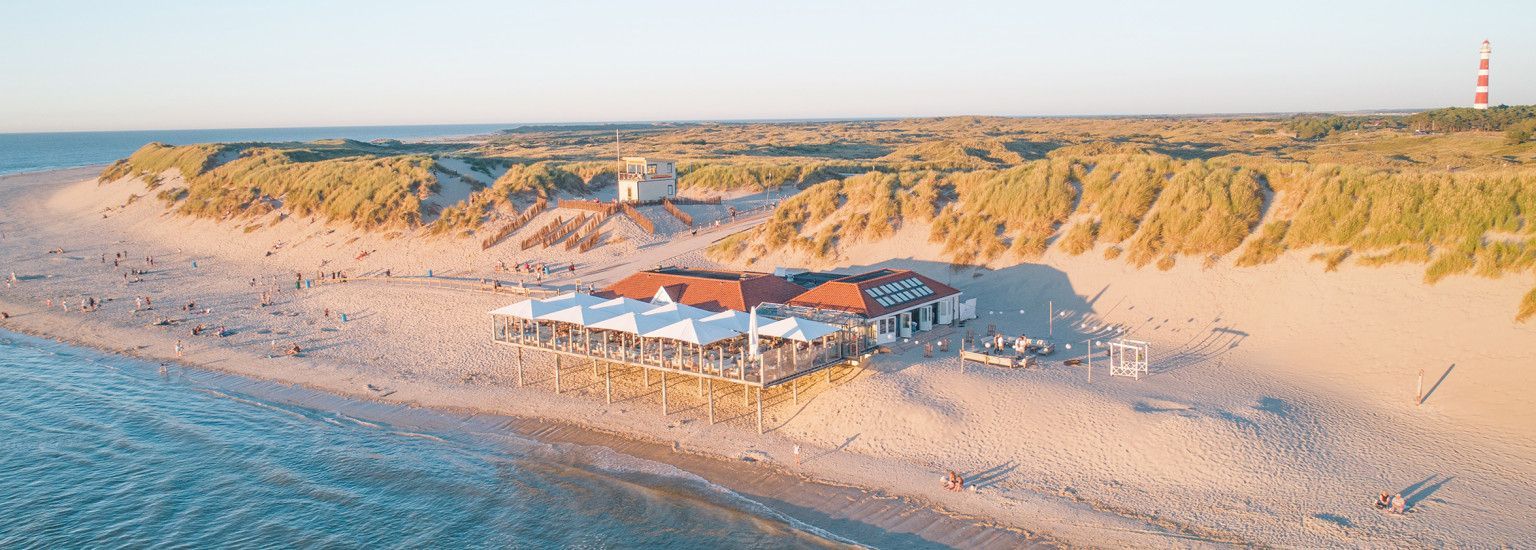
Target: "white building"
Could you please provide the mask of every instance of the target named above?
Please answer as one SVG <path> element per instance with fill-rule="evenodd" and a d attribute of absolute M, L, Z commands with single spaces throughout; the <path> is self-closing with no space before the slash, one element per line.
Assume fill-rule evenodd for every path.
<path fill-rule="evenodd" d="M 866 336 L 878 343 L 889 343 L 912 336 L 914 332 L 931 330 L 936 325 L 947 325 L 959 319 L 973 317 L 965 315 L 967 306 L 974 309 L 974 300 L 961 303 L 959 290 L 910 270 L 881 269 L 856 275 L 840 276 L 833 274 L 800 274 L 791 278 L 796 282 L 809 278 L 806 284 L 815 286 L 787 303 L 792 306 L 841 311 L 864 317 Z"/>
<path fill-rule="evenodd" d="M 623 202 L 642 202 L 655 201 L 668 197 L 676 196 L 677 184 L 675 162 L 671 160 L 649 159 L 642 157 L 623 157 L 624 169 L 618 175 L 618 201 Z"/>

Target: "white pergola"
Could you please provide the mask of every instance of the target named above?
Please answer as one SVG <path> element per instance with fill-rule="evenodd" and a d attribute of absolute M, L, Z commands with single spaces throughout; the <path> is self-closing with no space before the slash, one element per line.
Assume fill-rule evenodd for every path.
<path fill-rule="evenodd" d="M 1109 367 L 1111 376 L 1127 376 L 1137 379 L 1149 372 L 1149 344 L 1143 341 L 1124 339 L 1123 338 L 1108 342 L 1109 350 Z"/>

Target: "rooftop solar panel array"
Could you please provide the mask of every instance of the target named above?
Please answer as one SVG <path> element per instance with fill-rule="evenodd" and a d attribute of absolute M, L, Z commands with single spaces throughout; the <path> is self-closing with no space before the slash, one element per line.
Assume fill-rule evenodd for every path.
<path fill-rule="evenodd" d="M 882 306 L 887 308 L 928 297 L 934 294 L 931 288 L 916 278 L 908 278 L 865 289 L 864 292 Z"/>

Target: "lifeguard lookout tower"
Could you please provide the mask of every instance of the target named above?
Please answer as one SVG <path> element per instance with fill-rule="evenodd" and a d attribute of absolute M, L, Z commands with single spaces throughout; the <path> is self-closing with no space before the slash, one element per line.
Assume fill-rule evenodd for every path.
<path fill-rule="evenodd" d="M 650 159 L 643 157 L 622 157 L 624 168 L 618 175 L 618 201 L 623 202 L 639 202 L 656 201 L 668 197 L 676 196 L 677 184 L 675 162 L 670 160 Z"/>

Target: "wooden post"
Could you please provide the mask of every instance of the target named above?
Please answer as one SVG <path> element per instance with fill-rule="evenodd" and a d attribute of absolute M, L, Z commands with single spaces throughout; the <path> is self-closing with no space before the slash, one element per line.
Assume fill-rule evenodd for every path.
<path fill-rule="evenodd" d="M 561 361 L 559 352 L 555 352 L 555 388 L 557 394 L 561 393 Z"/>
<path fill-rule="evenodd" d="M 1424 369 L 1420 369 L 1418 373 L 1418 378 L 1417 389 L 1416 406 L 1421 405 L 1423 400 L 1423 381 Z"/>
<path fill-rule="evenodd" d="M 1054 306 L 1053 301 L 1048 301 L 1048 336 L 1053 338 L 1054 312 Z"/>
<path fill-rule="evenodd" d="M 611 373 L 611 363 L 604 362 L 604 370 L 606 389 L 605 387 L 606 395 L 607 404 L 612 404 L 612 391 L 613 389 Z"/>
<path fill-rule="evenodd" d="M 762 390 L 760 386 L 756 391 L 757 397 L 757 426 L 759 434 L 763 434 L 763 425 Z"/>
<path fill-rule="evenodd" d="M 793 403 L 798 406 L 798 382 L 799 378 L 795 378 L 792 382 L 792 389 Z"/>
<path fill-rule="evenodd" d="M 750 406 L 750 397 L 751 393 L 750 388 L 747 384 L 743 383 L 743 387 L 744 391 L 743 396 L 743 406 Z"/>
<path fill-rule="evenodd" d="M 663 403 L 663 413 L 665 417 L 669 412 L 668 407 L 667 390 L 666 371 L 661 371 L 661 391 Z"/>
<path fill-rule="evenodd" d="M 517 367 L 517 381 L 518 387 L 524 387 L 524 364 L 523 349 L 520 345 L 517 349 L 518 360 Z"/>
<path fill-rule="evenodd" d="M 715 414 L 713 384 L 713 380 L 712 378 L 707 381 L 708 389 L 708 415 L 710 424 L 715 424 Z"/>

